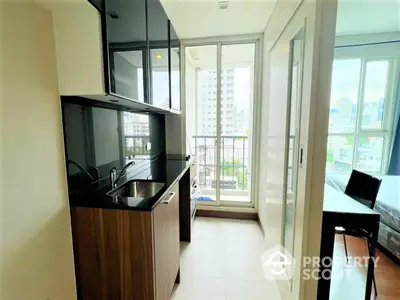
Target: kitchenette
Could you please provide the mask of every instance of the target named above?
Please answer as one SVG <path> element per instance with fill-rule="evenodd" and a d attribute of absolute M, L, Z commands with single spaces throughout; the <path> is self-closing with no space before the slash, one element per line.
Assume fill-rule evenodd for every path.
<path fill-rule="evenodd" d="M 82 299 L 169 299 L 174 285 L 180 278 L 180 240 L 190 239 L 190 229 L 194 215 L 191 210 L 190 187 L 195 181 L 196 168 L 194 159 L 176 156 L 166 156 L 165 149 L 164 116 L 155 114 L 139 114 L 113 109 L 90 106 L 63 101 L 63 118 L 67 163 L 70 206 L 78 296 Z M 149 133 L 132 134 L 132 127 L 140 127 Z M 189 234 L 185 236 L 185 229 Z"/>
<path fill-rule="evenodd" d="M 180 41 L 170 20 L 158 0 L 129 0 L 117 1 L 106 0 L 77 3 L 63 7 L 61 3 L 53 8 L 54 31 L 61 99 L 63 130 L 75 267 L 76 282 L 78 299 L 131 299 L 166 300 L 170 298 L 174 285 L 180 282 L 180 241 L 190 242 L 196 207 L 197 170 L 195 157 L 183 154 L 180 146 L 186 138 L 182 132 L 173 129 L 181 122 L 180 59 Z"/>

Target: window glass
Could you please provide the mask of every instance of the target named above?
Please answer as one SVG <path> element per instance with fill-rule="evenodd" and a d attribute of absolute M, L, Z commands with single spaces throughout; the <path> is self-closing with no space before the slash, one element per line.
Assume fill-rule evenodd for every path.
<path fill-rule="evenodd" d="M 384 149 L 390 138 L 390 133 L 387 129 L 388 123 L 384 111 L 390 98 L 387 93 L 387 88 L 389 81 L 395 79 L 388 77 L 391 63 L 389 59 L 371 60 L 363 57 L 353 59 L 342 59 L 334 60 L 332 75 L 331 101 L 330 105 L 326 173 L 350 173 L 352 168 L 371 173 L 383 173 L 385 156 Z"/>
<path fill-rule="evenodd" d="M 137 51 L 128 51 L 114 52 L 113 57 L 113 69 L 111 73 L 112 79 L 112 92 L 117 94 L 137 101 L 144 102 L 143 75 L 143 53 L 141 49 Z"/>
<path fill-rule="evenodd" d="M 370 61 L 366 63 L 365 87 L 364 91 L 363 102 L 362 129 L 383 129 L 384 105 L 386 93 L 387 78 L 389 63 L 386 59 L 381 61 Z"/>
<path fill-rule="evenodd" d="M 358 139 L 357 152 L 355 168 L 361 171 L 379 173 L 377 172 L 381 172 L 382 164 L 383 153 L 384 137 L 372 137 L 360 136 Z"/>
<path fill-rule="evenodd" d="M 356 126 L 357 108 L 361 67 L 361 59 L 353 59 L 349 60 L 335 60 L 333 64 L 332 79 L 331 95 L 329 119 L 329 133 L 347 133 L 354 132 Z"/>
<path fill-rule="evenodd" d="M 354 136 L 329 136 L 328 139 L 327 149 L 326 168 L 326 173 L 350 173 L 352 169 L 354 148 L 355 139 Z"/>
<path fill-rule="evenodd" d="M 168 55 L 168 49 L 150 49 L 150 60 L 152 76 L 152 97 L 153 105 L 160 107 L 169 108 L 169 78 Z"/>

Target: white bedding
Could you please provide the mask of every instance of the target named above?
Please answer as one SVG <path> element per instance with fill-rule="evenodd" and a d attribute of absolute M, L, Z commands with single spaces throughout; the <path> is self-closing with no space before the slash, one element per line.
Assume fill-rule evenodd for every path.
<path fill-rule="evenodd" d="M 381 215 L 381 221 L 387 225 L 400 232 L 400 176 L 378 176 L 382 181 L 375 206 L 374 210 L 378 211 Z M 340 191 L 344 192 L 349 179 L 350 175 L 327 175 L 325 181 L 329 185 Z"/>

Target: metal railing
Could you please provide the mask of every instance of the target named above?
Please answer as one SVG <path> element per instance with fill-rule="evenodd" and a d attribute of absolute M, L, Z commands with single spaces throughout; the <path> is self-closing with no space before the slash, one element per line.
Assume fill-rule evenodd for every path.
<path fill-rule="evenodd" d="M 217 151 L 220 151 L 220 163 L 219 167 L 220 181 L 220 187 L 222 190 L 243 191 L 248 191 L 248 176 L 250 171 L 249 164 L 249 148 L 247 136 L 221 136 L 219 140 L 219 145 L 217 145 L 218 141 L 217 136 L 192 136 L 192 153 L 196 154 L 198 169 L 198 184 L 200 188 L 213 190 L 217 188 L 217 172 L 218 168 L 217 161 Z"/>
<path fill-rule="evenodd" d="M 125 155 L 128 156 L 150 155 L 150 150 L 146 149 L 146 145 L 149 141 L 149 136 L 148 136 L 147 136 L 125 135 Z"/>

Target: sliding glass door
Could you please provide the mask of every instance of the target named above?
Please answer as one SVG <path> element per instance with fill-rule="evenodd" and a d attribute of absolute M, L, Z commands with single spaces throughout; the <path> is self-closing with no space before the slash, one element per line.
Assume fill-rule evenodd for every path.
<path fill-rule="evenodd" d="M 251 114 L 254 92 L 254 75 L 255 43 L 248 43 L 246 44 L 222 45 L 221 66 L 221 89 L 219 121 L 221 130 L 220 135 L 220 159 L 221 163 L 220 172 L 220 200 L 225 202 L 250 202 L 249 192 L 251 175 L 250 154 L 250 139 L 252 135 L 252 119 Z"/>
<path fill-rule="evenodd" d="M 197 180 L 199 189 L 203 192 L 198 194 L 203 201 L 215 202 L 217 198 L 217 186 L 216 181 L 218 169 L 217 166 L 217 104 L 217 44 L 197 47 L 188 47 L 185 49 L 186 59 L 185 67 L 186 71 L 186 108 L 187 114 L 186 123 L 188 136 L 187 145 L 190 149 L 191 154 L 197 156 L 198 169 Z"/>
<path fill-rule="evenodd" d="M 221 43 L 207 45 L 191 45 L 185 46 L 185 68 L 186 126 L 188 138 L 188 147 L 192 155 L 196 155 L 198 165 L 199 203 L 206 205 L 227 205 L 232 206 L 241 205 L 252 206 L 251 193 L 252 149 L 251 145 L 253 132 L 253 111 L 254 103 L 256 42 L 228 44 Z"/>

